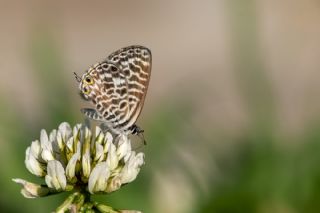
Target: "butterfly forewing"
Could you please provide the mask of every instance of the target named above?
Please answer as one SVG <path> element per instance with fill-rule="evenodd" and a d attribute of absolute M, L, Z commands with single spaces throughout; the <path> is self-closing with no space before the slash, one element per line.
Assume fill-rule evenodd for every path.
<path fill-rule="evenodd" d="M 98 112 L 105 121 L 110 124 L 110 127 L 113 128 L 123 120 L 126 116 L 129 110 L 128 97 L 128 86 L 127 81 L 124 75 L 120 71 L 118 66 L 108 61 L 105 61 L 96 65 L 92 68 L 97 71 L 99 80 L 101 80 L 97 82 L 98 87 L 98 91 L 95 93 L 99 94 L 94 101 Z"/>

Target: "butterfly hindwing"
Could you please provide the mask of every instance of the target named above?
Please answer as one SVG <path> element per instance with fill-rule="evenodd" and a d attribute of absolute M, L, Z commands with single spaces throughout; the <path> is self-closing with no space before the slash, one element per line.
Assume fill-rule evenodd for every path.
<path fill-rule="evenodd" d="M 133 125 L 136 121 L 142 109 L 147 91 L 149 83 L 151 72 L 151 67 L 152 59 L 151 52 L 148 48 L 140 46 L 132 46 L 123 48 L 111 54 L 107 59 L 118 65 L 120 71 L 125 77 L 127 81 L 128 87 L 128 95 L 129 111 L 126 117 L 126 121 L 122 122 L 118 125 L 121 128 L 125 129 Z"/>

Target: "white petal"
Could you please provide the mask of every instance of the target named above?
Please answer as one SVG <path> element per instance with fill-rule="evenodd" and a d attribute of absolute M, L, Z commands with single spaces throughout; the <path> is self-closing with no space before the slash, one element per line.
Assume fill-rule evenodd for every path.
<path fill-rule="evenodd" d="M 73 129 L 73 133 L 72 133 L 74 138 L 76 138 L 78 134 L 80 129 L 81 129 L 81 124 L 76 124 L 78 125 L 75 125 Z"/>
<path fill-rule="evenodd" d="M 40 185 L 32 183 L 22 179 L 11 179 L 15 182 L 23 186 L 22 190 L 21 191 L 22 195 L 27 198 L 34 198 L 46 196 L 49 192 L 49 189 Z"/>
<path fill-rule="evenodd" d="M 86 126 L 84 126 L 84 130 L 83 131 L 86 139 L 90 137 L 91 135 L 91 133 L 90 129 Z"/>
<path fill-rule="evenodd" d="M 40 133 L 40 138 L 41 146 L 42 144 L 46 144 L 50 141 L 49 140 L 48 136 L 45 130 L 43 128 Z"/>
<path fill-rule="evenodd" d="M 53 160 L 51 161 L 49 161 L 47 167 L 47 174 L 45 177 L 46 184 L 51 188 L 53 188 L 58 191 L 63 190 L 66 188 L 66 183 L 67 183 L 64 169 L 62 165 L 59 161 Z"/>
<path fill-rule="evenodd" d="M 144 154 L 142 153 L 140 153 L 136 155 L 135 154 L 133 151 L 129 159 L 126 163 L 120 174 L 120 176 L 122 184 L 128 183 L 131 182 L 135 179 L 138 174 L 140 170 L 140 168 L 144 163 Z"/>
<path fill-rule="evenodd" d="M 87 178 L 90 176 L 91 167 L 90 162 L 90 155 L 88 154 L 86 154 L 82 156 L 82 167 L 83 175 L 86 179 Z"/>
<path fill-rule="evenodd" d="M 108 185 L 105 191 L 109 193 L 117 190 L 121 187 L 122 184 L 121 179 L 119 176 L 116 176 L 114 177 L 110 180 Z"/>
<path fill-rule="evenodd" d="M 43 160 L 47 162 L 51 160 L 54 160 L 52 145 L 45 130 L 42 129 L 41 131 L 40 140 L 42 151 L 41 156 Z"/>
<path fill-rule="evenodd" d="M 101 128 L 98 126 L 96 126 L 95 132 L 95 136 L 98 137 L 102 132 Z"/>
<path fill-rule="evenodd" d="M 65 145 L 64 146 L 65 142 L 65 140 L 64 142 L 62 136 L 61 132 L 58 131 L 57 133 L 56 140 L 60 150 L 64 150 L 63 149 Z"/>
<path fill-rule="evenodd" d="M 32 155 L 38 159 L 41 158 L 41 149 L 40 142 L 37 140 L 32 142 L 30 147 L 31 149 L 30 151 Z"/>
<path fill-rule="evenodd" d="M 100 162 L 102 161 L 104 157 L 103 146 L 101 144 L 97 143 L 95 145 L 95 150 L 96 152 L 94 160 L 96 162 Z"/>
<path fill-rule="evenodd" d="M 83 129 L 82 128 L 82 133 L 81 137 L 84 139 L 80 139 L 83 141 L 82 148 L 82 167 L 83 175 L 85 178 L 89 178 L 91 170 L 91 158 L 90 154 L 91 150 L 90 151 L 91 145 L 91 132 L 85 125 Z"/>
<path fill-rule="evenodd" d="M 60 124 L 58 128 L 58 131 L 61 132 L 62 136 L 65 142 L 71 135 L 72 131 L 72 130 L 70 126 L 67 122 L 64 122 Z"/>
<path fill-rule="evenodd" d="M 127 163 L 131 156 L 131 155 L 135 155 L 135 152 L 134 151 L 130 151 L 132 152 L 128 152 L 123 158 L 123 160 L 126 164 Z"/>
<path fill-rule="evenodd" d="M 52 142 L 56 140 L 57 132 L 57 130 L 53 129 L 55 130 L 52 130 L 49 136 L 49 141 Z"/>
<path fill-rule="evenodd" d="M 116 153 L 116 149 L 115 145 L 111 143 L 110 146 L 109 151 L 108 149 L 107 160 L 106 159 L 108 166 L 111 171 L 117 167 L 118 165 L 118 158 Z"/>
<path fill-rule="evenodd" d="M 64 146 L 57 138 L 58 138 L 58 134 L 57 130 L 53 130 L 53 132 L 52 130 L 49 136 L 49 141 L 51 144 L 52 149 L 54 154 L 53 154 L 55 158 L 59 155 L 60 155 L 61 152 L 63 152 Z M 61 137 L 61 134 L 60 135 Z"/>
<path fill-rule="evenodd" d="M 75 152 L 74 147 L 74 140 L 73 136 L 71 137 L 67 140 L 66 145 L 68 149 L 69 152 L 74 153 Z"/>
<path fill-rule="evenodd" d="M 101 131 L 100 134 L 96 135 L 95 142 L 96 143 L 103 145 L 104 140 L 105 138 L 105 136 Z"/>
<path fill-rule="evenodd" d="M 91 170 L 91 164 L 90 151 L 88 148 L 86 151 L 85 149 L 85 153 L 82 156 L 82 166 L 83 176 L 86 178 L 88 178 L 90 174 Z"/>
<path fill-rule="evenodd" d="M 106 162 L 99 162 L 94 168 L 89 178 L 88 187 L 89 192 L 92 193 L 105 191 L 106 187 L 107 187 L 107 183 L 110 173 L 108 166 Z"/>
<path fill-rule="evenodd" d="M 144 153 L 139 153 L 135 156 L 134 165 L 135 167 L 139 167 L 143 165 L 144 163 Z"/>
<path fill-rule="evenodd" d="M 105 137 L 104 144 L 104 153 L 107 153 L 109 150 L 112 143 L 113 142 L 107 139 L 109 138 Z"/>
<path fill-rule="evenodd" d="M 118 158 L 121 159 L 125 156 L 129 154 L 127 153 L 131 153 L 131 144 L 127 137 L 128 136 L 122 135 L 120 136 L 119 136 L 117 152 Z"/>
<path fill-rule="evenodd" d="M 35 175 L 38 176 L 42 177 L 46 175 L 46 174 L 41 164 L 33 154 L 30 147 L 28 147 L 26 151 L 26 155 L 25 162 L 26 167 L 29 171 L 30 172 Z"/>
<path fill-rule="evenodd" d="M 111 133 L 107 132 L 105 135 L 106 141 L 111 142 L 113 141 L 113 137 Z"/>
<path fill-rule="evenodd" d="M 81 162 L 80 161 L 80 149 L 81 145 L 82 144 L 78 143 L 77 152 L 72 156 L 67 165 L 66 170 L 66 175 L 69 181 L 71 181 L 75 176 L 77 163 Z"/>
<path fill-rule="evenodd" d="M 45 160 L 47 162 L 55 159 L 52 152 L 46 149 L 45 148 L 42 152 L 41 156 L 43 160 Z"/>

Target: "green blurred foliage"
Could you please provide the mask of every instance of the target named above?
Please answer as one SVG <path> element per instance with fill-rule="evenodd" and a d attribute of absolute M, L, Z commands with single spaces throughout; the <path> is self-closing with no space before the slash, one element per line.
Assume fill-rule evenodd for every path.
<path fill-rule="evenodd" d="M 250 110 L 251 127 L 245 132 L 241 138 L 234 138 L 230 139 L 239 142 L 231 156 L 215 156 L 222 174 L 221 178 L 217 181 L 212 182 L 209 195 L 201 200 L 196 212 L 217 212 L 221 213 L 252 212 L 319 212 L 320 206 L 320 171 L 319 167 L 320 157 L 320 123 L 316 122 L 307 128 L 305 135 L 295 139 L 294 143 L 299 143 L 298 147 L 290 148 L 286 146 L 279 146 L 279 144 L 291 144 L 279 134 L 274 127 L 276 121 L 272 88 L 266 75 L 266 70 L 261 59 L 261 50 L 257 44 L 258 32 L 256 23 L 257 17 L 255 13 L 255 1 L 248 0 L 235 3 L 229 2 L 233 33 L 235 59 L 237 68 L 235 75 L 241 88 L 242 96 Z"/>

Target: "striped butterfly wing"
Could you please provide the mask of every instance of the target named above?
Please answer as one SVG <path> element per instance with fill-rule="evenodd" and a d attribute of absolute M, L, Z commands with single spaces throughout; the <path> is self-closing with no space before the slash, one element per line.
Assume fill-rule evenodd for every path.
<path fill-rule="evenodd" d="M 95 106 L 96 110 L 86 108 L 81 111 L 88 117 L 92 119 L 101 121 L 106 122 L 108 127 L 114 130 L 119 123 L 120 122 L 125 119 L 129 111 L 128 94 L 128 86 L 126 78 L 120 71 L 118 65 L 115 64 L 107 60 L 97 64 L 88 70 L 87 74 L 94 78 L 95 83 L 93 86 L 92 97 L 92 101 Z"/>
<path fill-rule="evenodd" d="M 130 46 L 121 49 L 111 54 L 107 59 L 110 63 L 115 64 L 118 68 L 119 72 L 119 76 L 124 77 L 126 81 L 125 83 L 127 89 L 126 94 L 121 94 L 120 98 L 123 104 L 123 109 L 126 109 L 125 113 L 125 117 L 122 117 L 115 122 L 114 123 L 114 128 L 117 129 L 126 130 L 133 125 L 134 125 L 143 107 L 149 83 L 151 74 L 152 58 L 151 52 L 148 48 L 141 46 Z M 124 83 L 119 87 L 124 88 Z M 123 100 L 126 99 L 126 102 Z"/>

